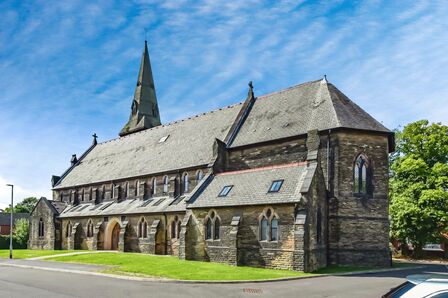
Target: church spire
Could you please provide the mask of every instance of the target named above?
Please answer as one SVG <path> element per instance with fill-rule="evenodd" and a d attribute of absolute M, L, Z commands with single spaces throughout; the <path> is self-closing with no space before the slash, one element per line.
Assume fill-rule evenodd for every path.
<path fill-rule="evenodd" d="M 161 125 L 160 117 L 154 83 L 146 39 L 144 49 L 142 56 L 138 78 L 131 107 L 131 113 L 127 123 L 120 132 L 119 135 L 122 136 L 146 129 Z"/>

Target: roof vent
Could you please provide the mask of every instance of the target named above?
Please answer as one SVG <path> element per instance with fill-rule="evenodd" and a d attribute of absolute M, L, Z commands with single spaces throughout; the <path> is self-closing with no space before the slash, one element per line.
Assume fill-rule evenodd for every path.
<path fill-rule="evenodd" d="M 165 136 L 161 138 L 160 137 L 159 143 L 163 143 L 164 142 L 168 139 L 170 135 L 167 135 Z"/>

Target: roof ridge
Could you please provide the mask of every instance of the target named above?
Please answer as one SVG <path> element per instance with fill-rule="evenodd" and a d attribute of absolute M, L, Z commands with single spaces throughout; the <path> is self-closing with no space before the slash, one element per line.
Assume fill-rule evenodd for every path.
<path fill-rule="evenodd" d="M 326 88 L 325 88 L 328 94 L 328 98 L 330 99 L 330 104 L 333 112 L 335 116 L 336 122 L 338 126 L 341 126 L 342 124 L 339 119 L 338 114 L 335 107 L 332 94 L 330 90 L 329 89 L 329 85 L 330 84 L 326 79 L 324 80 L 323 78 L 322 83 L 323 84 L 324 84 Z M 321 96 L 322 98 L 322 93 Z"/>
<path fill-rule="evenodd" d="M 257 96 L 256 97 L 257 99 L 262 98 L 268 97 L 273 95 L 278 94 L 289 91 L 296 88 L 309 84 L 320 82 L 323 79 L 318 79 L 320 80 L 315 80 L 302 83 L 298 84 L 279 90 L 268 93 L 263 95 Z"/>
<path fill-rule="evenodd" d="M 189 117 L 176 120 L 174 120 L 165 124 L 161 124 L 161 125 L 146 129 L 129 134 L 120 137 L 120 136 L 106 141 L 100 142 L 96 146 L 100 145 L 126 138 L 131 136 L 134 135 L 145 133 L 149 131 L 155 130 L 162 127 L 171 126 L 171 125 L 186 121 L 187 120 L 193 120 L 197 118 L 211 114 L 215 112 L 228 109 L 233 108 L 239 105 L 243 104 L 243 102 L 238 102 L 223 107 L 214 109 L 206 112 L 204 112 L 190 116 Z"/>

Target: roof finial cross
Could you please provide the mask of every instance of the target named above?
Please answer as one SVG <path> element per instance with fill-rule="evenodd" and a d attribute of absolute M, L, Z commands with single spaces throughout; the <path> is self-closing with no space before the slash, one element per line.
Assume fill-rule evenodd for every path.
<path fill-rule="evenodd" d="M 96 145 L 97 143 L 97 137 L 98 137 L 96 133 L 95 133 L 92 135 L 93 139 L 93 143 L 91 144 Z"/>
<path fill-rule="evenodd" d="M 252 98 L 254 97 L 253 86 L 253 82 L 251 81 L 250 80 L 248 84 L 249 88 L 248 97 Z"/>

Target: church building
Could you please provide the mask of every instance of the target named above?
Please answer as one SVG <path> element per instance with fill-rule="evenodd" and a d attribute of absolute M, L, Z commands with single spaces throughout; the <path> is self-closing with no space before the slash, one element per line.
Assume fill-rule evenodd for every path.
<path fill-rule="evenodd" d="M 161 123 L 159 109 L 146 41 L 142 58 L 129 119 L 119 133 L 118 138 L 100 143 L 94 134 L 91 146 L 80 156 L 72 155 L 70 167 L 61 175 L 52 177 L 53 199 L 41 198 L 31 215 L 31 228 L 28 246 L 32 249 L 62 249 L 113 250 L 175 256 L 181 259 L 217 262 L 235 265 L 297 270 L 310 272 L 329 265 L 384 266 L 390 265 L 388 207 L 388 154 L 394 151 L 394 134 L 348 98 L 325 78 L 301 84 L 265 95 L 256 95 L 250 82 L 246 100 L 229 106 L 170 123 Z"/>

